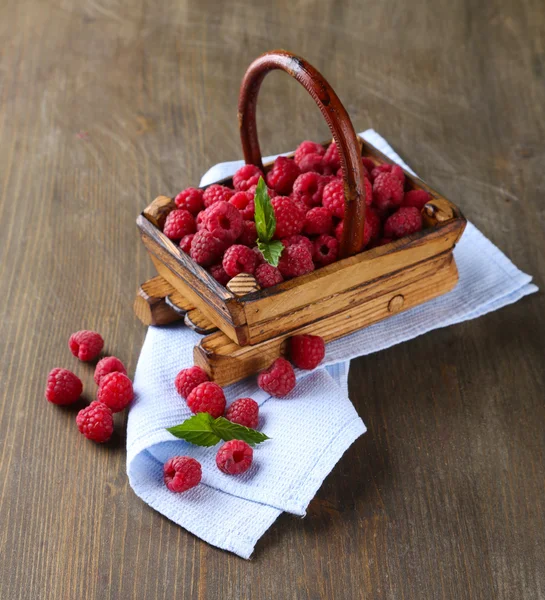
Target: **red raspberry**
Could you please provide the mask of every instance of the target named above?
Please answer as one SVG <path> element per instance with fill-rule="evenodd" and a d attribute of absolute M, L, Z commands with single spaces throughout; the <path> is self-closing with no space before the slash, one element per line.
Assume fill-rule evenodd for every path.
<path fill-rule="evenodd" d="M 319 173 L 323 173 L 324 169 L 323 157 L 319 154 L 308 154 L 303 157 L 298 165 L 301 173 L 312 172 Z"/>
<path fill-rule="evenodd" d="M 285 358 L 277 358 L 269 368 L 261 372 L 258 376 L 258 383 L 259 387 L 269 394 L 276 397 L 284 397 L 295 388 L 296 381 L 295 374 L 292 366 Z"/>
<path fill-rule="evenodd" d="M 103 403 L 94 400 L 90 405 L 80 411 L 76 418 L 76 423 L 79 430 L 86 438 L 99 443 L 107 442 L 111 437 L 114 427 L 113 415 L 111 409 Z"/>
<path fill-rule="evenodd" d="M 243 219 L 239 210 L 234 206 L 228 202 L 222 201 L 218 201 L 206 211 L 206 215 L 204 219 L 205 226 L 214 236 L 228 244 L 233 242 L 238 238 L 242 231 L 243 225 Z"/>
<path fill-rule="evenodd" d="M 187 402 L 188 406 L 193 413 L 206 412 L 210 414 L 213 418 L 217 418 L 223 415 L 226 403 L 225 396 L 222 388 L 215 383 L 208 381 L 196 385 L 187 397 Z"/>
<path fill-rule="evenodd" d="M 372 171 L 375 167 L 376 166 L 374 162 L 371 158 L 366 157 L 362 157 L 362 161 L 363 165 L 366 169 L 367 173 L 367 175 L 369 178 Z"/>
<path fill-rule="evenodd" d="M 294 159 L 295 163 L 299 165 L 301 161 L 306 155 L 313 154 L 317 154 L 322 157 L 325 153 L 325 149 L 322 145 L 309 140 L 305 140 L 298 146 L 296 150 L 294 155 Z"/>
<path fill-rule="evenodd" d="M 286 278 L 291 278 L 306 274 L 314 270 L 314 264 L 312 258 L 312 254 L 306 247 L 301 244 L 296 244 L 284 249 L 284 250 L 279 261 L 278 268 L 283 276 Z"/>
<path fill-rule="evenodd" d="M 187 399 L 187 398 L 191 392 L 196 386 L 210 380 L 207 374 L 201 367 L 195 366 L 189 367 L 191 368 L 182 369 L 177 375 L 174 382 L 177 391 L 183 398 Z"/>
<path fill-rule="evenodd" d="M 245 191 L 254 185 L 257 185 L 260 177 L 264 177 L 262 171 L 256 166 L 248 163 L 237 170 L 233 177 L 233 184 L 236 191 Z"/>
<path fill-rule="evenodd" d="M 248 187 L 247 193 L 251 194 L 252 198 L 252 200 L 255 196 L 257 185 L 254 185 L 249 188 Z M 276 191 L 270 187 L 267 187 L 267 191 L 270 198 L 276 197 L 278 195 Z"/>
<path fill-rule="evenodd" d="M 384 211 L 393 209 L 399 206 L 403 200 L 403 184 L 393 173 L 380 173 L 373 182 L 373 195 L 374 203 L 380 211 Z"/>
<path fill-rule="evenodd" d="M 330 210 L 334 217 L 341 218 L 341 220 L 344 216 L 345 204 L 344 185 L 342 181 L 336 179 L 328 184 L 326 186 L 323 192 L 322 202 L 323 206 Z"/>
<path fill-rule="evenodd" d="M 126 408 L 132 401 L 134 397 L 134 393 L 131 380 L 124 374 L 120 372 L 113 372 L 104 376 L 101 381 L 97 394 L 97 400 L 108 406 L 114 413 L 119 412 Z"/>
<path fill-rule="evenodd" d="M 200 231 L 200 230 L 205 228 L 205 224 L 204 223 L 206 216 L 206 210 L 201 210 L 203 211 L 199 212 L 195 220 L 196 226 L 196 231 Z"/>
<path fill-rule="evenodd" d="M 339 249 L 339 243 L 336 238 L 332 237 L 333 236 L 322 234 L 314 241 L 313 248 L 313 260 L 317 266 L 324 266 L 332 263 L 337 260 Z"/>
<path fill-rule="evenodd" d="M 372 207 L 367 207 L 366 209 L 364 229 L 364 240 L 363 248 L 366 248 L 369 244 L 380 236 L 381 228 L 381 222 L 378 212 Z M 342 220 L 337 226 L 335 230 L 335 237 L 340 243 L 342 236 L 344 227 L 344 223 Z"/>
<path fill-rule="evenodd" d="M 333 224 L 333 218 L 331 213 L 326 207 L 316 207 L 311 209 L 306 213 L 303 231 L 305 234 L 312 235 L 316 235 L 328 233 L 331 231 Z"/>
<path fill-rule="evenodd" d="M 103 338 L 96 332 L 88 330 L 82 330 L 72 334 L 69 339 L 69 347 L 73 355 L 80 359 L 82 361 L 91 361 L 99 355 L 103 347 L 104 343 Z"/>
<path fill-rule="evenodd" d="M 301 174 L 294 182 L 292 196 L 293 200 L 302 202 L 309 208 L 320 205 L 322 201 L 323 190 L 328 182 L 327 178 L 316 173 L 309 172 Z"/>
<path fill-rule="evenodd" d="M 203 197 L 203 190 L 190 187 L 180 192 L 175 198 L 175 203 L 178 208 L 188 210 L 194 217 L 204 208 Z"/>
<path fill-rule="evenodd" d="M 373 201 L 373 188 L 371 183 L 369 179 L 365 177 L 364 181 L 365 189 L 365 203 L 368 208 L 372 203 Z"/>
<path fill-rule="evenodd" d="M 202 469 L 200 463 L 194 458 L 186 456 L 176 456 L 169 459 L 163 466 L 163 472 L 164 482 L 166 486 L 170 491 L 178 493 L 184 492 L 196 486 L 201 482 L 202 476 Z"/>
<path fill-rule="evenodd" d="M 334 173 L 341 167 L 340 158 L 337 146 L 334 140 L 328 147 L 323 158 L 324 163 L 329 167 L 331 172 Z"/>
<path fill-rule="evenodd" d="M 325 355 L 325 345 L 322 337 L 313 335 L 297 335 L 289 338 L 289 353 L 292 361 L 298 368 L 309 370 L 316 368 L 322 361 Z"/>
<path fill-rule="evenodd" d="M 207 208 L 217 202 L 222 201 L 228 201 L 234 195 L 234 191 L 228 187 L 217 184 L 212 184 L 205 190 L 203 194 L 203 198 L 204 206 Z"/>
<path fill-rule="evenodd" d="M 59 405 L 68 405 L 77 401 L 83 390 L 83 386 L 81 380 L 73 373 L 67 369 L 59 368 L 55 368 L 48 374 L 45 395 L 46 399 L 50 402 Z"/>
<path fill-rule="evenodd" d="M 217 238 L 210 232 L 206 229 L 200 229 L 195 235 L 191 244 L 190 255 L 192 259 L 202 266 L 207 266 L 216 262 L 220 259 L 225 248 L 225 242 Z"/>
<path fill-rule="evenodd" d="M 291 237 L 285 238 L 281 240 L 285 248 L 296 245 L 304 245 L 312 255 L 313 249 L 313 242 L 307 237 L 303 235 L 292 235 Z"/>
<path fill-rule="evenodd" d="M 281 239 L 301 232 L 304 224 L 305 211 L 288 197 L 278 196 L 271 200 L 275 215 L 276 221 L 275 239 Z"/>
<path fill-rule="evenodd" d="M 423 190 L 413 190 L 406 192 L 403 199 L 402 206 L 409 207 L 415 207 L 421 210 L 427 202 L 431 201 L 431 195 L 427 191 Z"/>
<path fill-rule="evenodd" d="M 252 249 L 240 244 L 236 244 L 228 248 L 224 255 L 222 264 L 225 271 L 231 278 L 243 272 L 253 274 L 255 270 L 257 262 L 257 258 Z"/>
<path fill-rule="evenodd" d="M 94 379 L 97 385 L 100 385 L 102 378 L 110 373 L 114 372 L 118 372 L 122 373 L 126 375 L 126 369 L 122 362 L 117 358 L 113 356 L 103 357 L 96 365 L 94 376 Z"/>
<path fill-rule="evenodd" d="M 252 247 L 256 245 L 257 239 L 257 233 L 255 221 L 251 220 L 247 220 L 243 222 L 243 226 L 241 235 L 239 236 L 238 243 L 247 246 Z"/>
<path fill-rule="evenodd" d="M 420 210 L 415 207 L 401 207 L 386 220 L 384 227 L 384 236 L 395 239 L 399 239 L 422 229 L 422 219 Z"/>
<path fill-rule="evenodd" d="M 263 263 L 256 268 L 255 273 L 255 277 L 258 284 L 263 289 L 271 287 L 280 283 L 284 280 L 282 275 L 279 270 L 279 269 L 267 263 Z"/>
<path fill-rule="evenodd" d="M 164 234 L 171 240 L 181 240 L 184 236 L 195 232 L 196 228 L 195 219 L 189 211 L 182 209 L 175 209 L 168 214 L 163 230 Z"/>
<path fill-rule="evenodd" d="M 252 250 L 256 256 L 256 268 L 260 265 L 266 263 L 265 259 L 264 259 L 263 255 L 257 246 L 256 246 L 252 248 Z"/>
<path fill-rule="evenodd" d="M 192 242 L 195 235 L 196 234 L 191 234 L 185 235 L 180 241 L 179 245 L 183 252 L 184 251 L 187 255 L 188 253 L 189 255 Z"/>
<path fill-rule="evenodd" d="M 234 423 L 247 427 L 255 429 L 258 424 L 258 415 L 259 407 L 256 401 L 251 398 L 241 398 L 234 401 L 228 408 L 225 415 L 225 418 Z"/>
<path fill-rule="evenodd" d="M 217 264 L 212 266 L 208 269 L 213 278 L 219 283 L 225 287 L 231 278 L 227 274 L 224 269 L 222 264 Z"/>
<path fill-rule="evenodd" d="M 224 473 L 230 475 L 236 475 L 244 473 L 250 468 L 253 458 L 253 450 L 246 442 L 234 439 L 227 442 L 221 446 L 216 455 L 216 463 L 218 468 Z"/>
<path fill-rule="evenodd" d="M 280 156 L 275 160 L 272 168 L 267 174 L 267 185 L 274 189 L 279 194 L 284 195 L 288 195 L 291 193 L 294 182 L 300 174 L 300 170 L 296 163 L 291 159 Z"/>
<path fill-rule="evenodd" d="M 373 183 L 378 176 L 379 175 L 385 173 L 389 173 L 396 177 L 404 185 L 405 180 L 405 176 L 403 170 L 399 165 L 385 164 L 381 164 L 376 166 L 371 172 L 371 178 Z"/>
<path fill-rule="evenodd" d="M 236 207 L 240 212 L 242 216 L 245 220 L 253 219 L 255 210 L 254 199 L 253 195 L 248 192 L 242 191 L 234 194 L 229 201 L 229 203 Z"/>

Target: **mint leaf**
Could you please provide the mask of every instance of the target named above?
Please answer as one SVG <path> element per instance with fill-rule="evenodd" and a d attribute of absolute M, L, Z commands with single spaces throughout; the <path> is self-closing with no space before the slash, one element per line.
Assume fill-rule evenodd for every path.
<path fill-rule="evenodd" d="M 216 434 L 213 428 L 213 417 L 208 413 L 203 412 L 196 414 L 178 425 L 166 429 L 176 437 L 200 446 L 213 446 L 219 442 L 221 438 Z"/>
<path fill-rule="evenodd" d="M 280 257 L 284 248 L 282 242 L 278 240 L 267 242 L 263 242 L 260 240 L 258 240 L 257 245 L 259 250 L 263 256 L 266 261 L 273 266 L 277 268 L 279 261 Z"/>
<path fill-rule="evenodd" d="M 225 441 L 236 439 L 244 441 L 250 445 L 258 444 L 270 438 L 264 434 L 258 431 L 232 422 L 223 417 L 219 417 L 213 421 L 212 426 L 215 433 Z"/>
<path fill-rule="evenodd" d="M 254 199 L 255 209 L 255 216 L 254 216 L 258 238 L 261 242 L 269 242 L 272 238 L 275 232 L 276 226 L 276 221 L 272 204 L 268 192 L 267 187 L 262 177 L 260 177 L 256 188 Z"/>

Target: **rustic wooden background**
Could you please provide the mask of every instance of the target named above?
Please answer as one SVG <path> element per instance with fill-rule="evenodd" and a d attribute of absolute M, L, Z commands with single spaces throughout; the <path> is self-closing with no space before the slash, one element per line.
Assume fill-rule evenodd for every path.
<path fill-rule="evenodd" d="M 346 104 L 357 130 L 375 127 L 425 179 L 459 204 L 473 221 L 542 287 L 545 283 L 545 7 L 543 0 L 287 1 L 252 2 L 209 0 L 3 0 L 0 4 L 0 287 L 3 293 L 0 326 L 0 598 L 81 600 L 198 598 L 247 599 L 536 599 L 545 597 L 545 364 L 545 304 L 541 293 L 481 319 L 439 331 L 351 364 L 350 394 L 370 431 L 352 447 L 323 485 L 304 520 L 284 514 L 260 542 L 250 563 L 206 545 L 153 511 L 136 497 L 127 483 L 123 434 L 104 448 L 88 442 L 75 430 L 75 410 L 52 407 L 42 397 L 48 369 L 63 365 L 83 374 L 85 389 L 93 390 L 92 367 L 78 364 L 65 346 L 70 332 L 85 327 L 102 331 L 109 351 L 121 357 L 133 373 L 145 330 L 133 317 L 131 305 L 138 284 L 154 273 L 134 227 L 135 216 L 153 197 L 195 183 L 211 164 L 240 157 L 235 106 L 239 82 L 248 62 L 262 51 L 280 46 L 302 54 L 323 71 Z M 324 139 L 328 132 L 311 100 L 285 74 L 275 73 L 266 79 L 260 101 L 260 129 L 265 153 L 289 149 L 305 138 Z"/>

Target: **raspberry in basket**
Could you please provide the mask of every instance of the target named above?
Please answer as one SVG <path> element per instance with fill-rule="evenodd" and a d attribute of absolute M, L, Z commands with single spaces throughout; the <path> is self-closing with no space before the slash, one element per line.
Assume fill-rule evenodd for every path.
<path fill-rule="evenodd" d="M 344 186 L 342 181 L 336 179 L 328 184 L 325 188 L 323 192 L 322 202 L 323 206 L 330 210 L 333 215 L 338 218 L 344 218 L 345 204 Z"/>
<path fill-rule="evenodd" d="M 337 260 L 339 248 L 339 243 L 336 238 L 329 235 L 324 234 L 315 239 L 313 246 L 313 260 L 317 266 L 324 266 L 332 263 Z"/>
<path fill-rule="evenodd" d="M 419 209 L 415 207 L 402 207 L 398 210 L 387 219 L 384 226 L 384 236 L 388 238 L 399 239 L 422 229 L 422 217 Z"/>
<path fill-rule="evenodd" d="M 301 173 L 313 172 L 318 173 L 323 173 L 324 169 L 323 157 L 319 154 L 308 154 L 303 157 L 298 165 Z"/>
<path fill-rule="evenodd" d="M 258 424 L 258 417 L 259 407 L 256 401 L 251 398 L 241 398 L 234 401 L 228 408 L 225 415 L 225 418 L 234 423 L 247 427 L 255 429 Z"/>
<path fill-rule="evenodd" d="M 181 240 L 184 236 L 196 232 L 196 226 L 194 218 L 190 212 L 184 209 L 175 209 L 168 214 L 163 230 L 164 234 L 171 240 Z"/>
<path fill-rule="evenodd" d="M 325 153 L 323 158 L 324 164 L 328 166 L 331 173 L 335 173 L 341 167 L 339 152 L 336 144 L 333 140 L 328 147 Z"/>
<path fill-rule="evenodd" d="M 369 244 L 380 236 L 381 230 L 381 221 L 378 213 L 373 207 L 367 206 L 365 215 L 364 234 L 363 247 L 366 248 Z M 344 226 L 344 222 L 342 221 L 337 224 L 335 231 L 335 237 L 340 242 L 342 237 Z"/>
<path fill-rule="evenodd" d="M 260 177 L 264 177 L 260 168 L 251 164 L 247 164 L 237 170 L 233 177 L 233 184 L 236 191 L 246 191 L 250 188 L 258 183 Z"/>
<path fill-rule="evenodd" d="M 253 274 L 257 264 L 257 258 L 253 250 L 241 244 L 237 244 L 228 248 L 225 253 L 222 262 L 224 270 L 230 277 L 234 277 L 240 273 L 248 273 Z"/>
<path fill-rule="evenodd" d="M 205 226 L 214 236 L 228 244 L 232 243 L 238 238 L 242 231 L 243 227 L 243 219 L 239 210 L 234 206 L 228 202 L 220 201 L 215 203 L 209 208 L 205 212 L 204 222 Z"/>
<path fill-rule="evenodd" d="M 225 242 L 217 238 L 210 232 L 206 229 L 200 229 L 195 235 L 192 241 L 190 251 L 190 257 L 202 266 L 208 266 L 217 262 L 221 257 L 225 248 Z"/>
<path fill-rule="evenodd" d="M 186 399 L 194 388 L 201 383 L 209 381 L 209 378 L 205 371 L 200 367 L 196 366 L 192 366 L 192 367 L 180 370 L 175 379 L 175 385 L 176 389 L 181 396 Z"/>
<path fill-rule="evenodd" d="M 309 208 L 320 205 L 322 201 L 323 190 L 328 182 L 327 178 L 317 173 L 309 172 L 300 175 L 294 182 L 292 196 L 293 200 L 300 201 L 304 203 Z"/>
<path fill-rule="evenodd" d="M 186 491 L 198 485 L 202 478 L 202 469 L 200 463 L 194 458 L 186 456 L 176 456 L 169 459 L 163 466 L 163 476 L 166 487 L 172 492 L 181 493 Z"/>
<path fill-rule="evenodd" d="M 305 140 L 298 146 L 294 154 L 294 159 L 295 163 L 299 165 L 301 161 L 306 155 L 313 154 L 317 154 L 322 157 L 325 153 L 325 150 L 322 145 L 312 141 Z"/>
<path fill-rule="evenodd" d="M 403 185 L 399 178 L 392 173 L 385 172 L 379 174 L 375 179 L 373 185 L 373 197 L 374 203 L 379 211 L 387 211 L 395 208 L 401 205 L 404 196 Z"/>
<path fill-rule="evenodd" d="M 225 271 L 222 264 L 220 262 L 219 264 L 213 265 L 208 269 L 213 278 L 219 283 L 225 287 L 231 278 Z"/>
<path fill-rule="evenodd" d="M 120 372 L 113 372 L 104 376 L 101 380 L 97 395 L 97 400 L 108 406 L 114 413 L 119 412 L 128 406 L 132 401 L 134 397 L 132 382 L 126 375 Z"/>
<path fill-rule="evenodd" d="M 311 209 L 306 213 L 303 232 L 308 235 L 318 235 L 328 233 L 331 231 L 333 224 L 333 217 L 329 209 L 322 207 L 316 207 Z"/>
<path fill-rule="evenodd" d="M 102 378 L 110 373 L 114 372 L 118 372 L 122 373 L 126 375 L 126 371 L 125 367 L 121 361 L 117 358 L 113 356 L 109 356 L 101 359 L 97 364 L 95 368 L 94 379 L 97 385 L 100 385 Z"/>
<path fill-rule="evenodd" d="M 269 187 L 267 187 L 267 191 L 269 196 L 271 199 L 277 196 L 277 192 L 273 189 Z M 257 188 L 257 184 L 252 186 L 246 191 L 251 194 L 253 200 Z"/>
<path fill-rule="evenodd" d="M 265 262 L 257 266 L 255 273 L 254 273 L 256 281 L 262 289 L 268 288 L 278 284 L 284 281 L 283 277 L 279 269 Z"/>
<path fill-rule="evenodd" d="M 280 239 L 300 233 L 303 228 L 305 215 L 305 211 L 288 197 L 278 196 L 271 200 L 275 215 L 276 223 L 275 238 Z"/>
<path fill-rule="evenodd" d="M 246 442 L 234 439 L 227 442 L 221 446 L 216 455 L 216 462 L 217 466 L 223 473 L 231 475 L 241 474 L 247 471 L 251 466 L 253 458 L 253 450 Z"/>
<path fill-rule="evenodd" d="M 226 402 L 222 388 L 215 383 L 207 381 L 197 385 L 187 396 L 187 402 L 188 406 L 193 413 L 206 412 L 210 414 L 214 419 L 224 414 Z"/>
<path fill-rule="evenodd" d="M 111 437 L 114 427 L 113 415 L 111 409 L 103 403 L 94 400 L 90 405 L 80 411 L 76 418 L 76 423 L 79 430 L 86 438 L 99 443 L 107 442 Z"/>
<path fill-rule="evenodd" d="M 263 255 L 257 246 L 256 246 L 252 248 L 252 250 L 256 256 L 256 268 L 260 265 L 265 263 L 266 262 L 263 256 Z"/>
<path fill-rule="evenodd" d="M 415 207 L 421 210 L 427 202 L 431 201 L 431 195 L 427 191 L 423 190 L 412 190 L 407 192 L 406 192 L 403 199 L 402 206 Z"/>
<path fill-rule="evenodd" d="M 261 372 L 258 376 L 258 383 L 259 387 L 269 394 L 276 397 L 284 397 L 295 388 L 296 381 L 295 374 L 292 366 L 285 358 L 277 358 L 269 368 Z"/>
<path fill-rule="evenodd" d="M 195 234 L 191 234 L 185 235 L 180 241 L 179 245 L 182 250 L 183 251 L 188 254 L 190 253 L 190 250 L 193 239 Z"/>
<path fill-rule="evenodd" d="M 403 170 L 399 165 L 385 164 L 381 164 L 376 166 L 371 172 L 371 178 L 373 183 L 378 176 L 379 175 L 385 173 L 389 173 L 399 179 L 403 185 L 405 181 L 405 176 Z"/>
<path fill-rule="evenodd" d="M 242 231 L 238 239 L 238 243 L 246 246 L 253 247 L 257 242 L 257 232 L 256 225 L 254 220 L 244 220 Z"/>
<path fill-rule="evenodd" d="M 46 399 L 53 404 L 62 405 L 67 405 L 72 404 L 78 400 L 83 390 L 83 386 L 81 380 L 73 373 L 67 369 L 59 368 L 55 368 L 48 374 L 45 395 Z"/>
<path fill-rule="evenodd" d="M 241 191 L 236 193 L 230 198 L 229 203 L 236 207 L 241 213 L 242 217 L 246 220 L 250 219 L 254 219 L 254 214 L 255 208 L 253 196 L 250 192 Z"/>
<path fill-rule="evenodd" d="M 313 249 L 313 242 L 307 237 L 303 235 L 292 235 L 291 237 L 285 238 L 281 240 L 285 248 L 296 245 L 302 245 L 306 247 L 312 255 Z"/>
<path fill-rule="evenodd" d="M 325 346 L 323 338 L 319 336 L 304 334 L 306 335 L 298 335 L 290 337 L 288 342 L 289 350 L 289 354 L 292 361 L 298 368 L 310 370 L 316 368 L 322 361 L 325 355 Z"/>
<path fill-rule="evenodd" d="M 286 278 L 291 278 L 306 274 L 314 270 L 314 264 L 312 258 L 312 254 L 307 247 L 301 244 L 296 244 L 284 249 L 279 260 L 278 268 L 285 279 Z"/>
<path fill-rule="evenodd" d="M 103 338 L 96 332 L 88 330 L 81 330 L 71 335 L 69 339 L 69 347 L 73 355 L 80 359 L 82 361 L 91 361 L 99 355 L 103 347 L 104 343 Z"/>
<path fill-rule="evenodd" d="M 228 187 L 217 184 L 213 184 L 205 190 L 203 194 L 203 198 L 204 206 L 207 208 L 217 202 L 222 201 L 228 201 L 234 195 L 234 191 Z"/>
<path fill-rule="evenodd" d="M 203 190 L 191 187 L 181 191 L 174 199 L 177 208 L 188 210 L 194 217 L 204 208 L 203 197 Z"/>
<path fill-rule="evenodd" d="M 292 190 L 293 184 L 298 176 L 300 175 L 300 170 L 294 160 L 280 156 L 275 160 L 272 168 L 267 174 L 266 182 L 268 186 L 274 189 L 278 194 L 285 195 L 289 195 Z"/>
<path fill-rule="evenodd" d="M 375 167 L 376 166 L 374 162 L 371 158 L 367 157 L 362 157 L 362 163 L 365 168 L 367 173 L 365 176 L 369 178 L 372 171 Z"/>

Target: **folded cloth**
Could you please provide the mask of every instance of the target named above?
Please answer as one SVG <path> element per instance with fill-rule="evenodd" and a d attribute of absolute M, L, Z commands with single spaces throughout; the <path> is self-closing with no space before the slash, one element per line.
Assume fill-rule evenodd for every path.
<path fill-rule="evenodd" d="M 155 509 L 210 544 L 249 558 L 257 541 L 283 511 L 303 516 L 306 508 L 327 475 L 346 450 L 366 429 L 348 398 L 347 380 L 349 359 L 392 346 L 434 329 L 474 318 L 512 303 L 537 290 L 530 277 L 520 271 L 469 222 L 455 252 L 460 279 L 455 289 L 443 296 L 328 344 L 323 367 L 311 372 L 297 371 L 298 385 L 286 399 L 272 398 L 258 388 L 255 376 L 225 388 L 228 403 L 240 397 L 252 396 L 260 405 L 259 427 L 272 439 L 256 447 L 252 467 L 243 475 L 234 477 L 223 474 L 215 466 L 215 448 L 201 448 L 174 438 L 164 428 L 180 423 L 191 414 L 185 402 L 175 391 L 174 379 L 179 370 L 193 364 L 192 351 L 200 336 L 181 325 L 149 328 L 138 363 L 134 380 L 135 398 L 129 414 L 127 434 L 127 469 L 130 483 L 136 494 Z M 176 455 L 191 455 L 201 462 L 203 470 L 202 484 L 183 494 L 171 493 L 163 484 L 162 465 L 168 458 Z M 218 164 L 204 175 L 200 185 L 205 185 L 234 173 L 243 161 Z M 410 170 L 384 139 L 371 129 L 361 135 L 393 160 Z"/>

